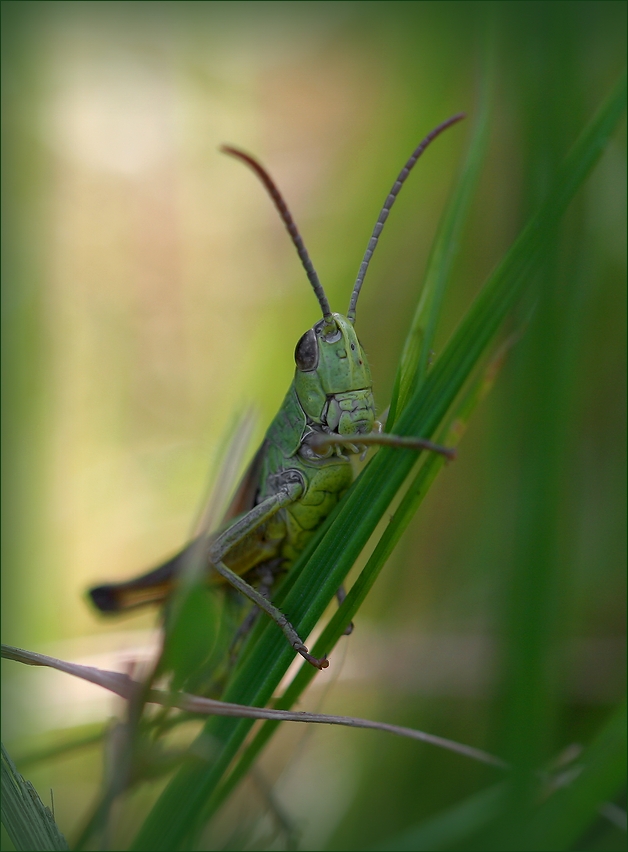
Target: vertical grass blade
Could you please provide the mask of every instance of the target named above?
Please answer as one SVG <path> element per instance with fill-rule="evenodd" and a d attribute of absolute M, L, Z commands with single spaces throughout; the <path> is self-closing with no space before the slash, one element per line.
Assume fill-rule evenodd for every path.
<path fill-rule="evenodd" d="M 626 784 L 627 724 L 626 704 L 624 703 L 613 714 L 582 754 L 578 762 L 580 772 L 572 782 L 553 793 L 530 818 L 521 838 L 520 849 L 539 850 L 562 850 L 571 849 L 582 833 L 596 817 L 600 807 L 606 801 L 614 799 Z"/>
<path fill-rule="evenodd" d="M 387 425 L 387 430 L 392 432 L 392 425 L 412 394 L 420 386 L 426 375 L 435 334 L 454 260 L 458 252 L 460 237 L 477 184 L 488 141 L 491 95 L 494 88 L 494 70 L 492 57 L 485 64 L 480 93 L 477 117 L 468 154 L 460 176 L 442 217 L 429 258 L 421 295 L 404 346 L 394 385 Z"/>

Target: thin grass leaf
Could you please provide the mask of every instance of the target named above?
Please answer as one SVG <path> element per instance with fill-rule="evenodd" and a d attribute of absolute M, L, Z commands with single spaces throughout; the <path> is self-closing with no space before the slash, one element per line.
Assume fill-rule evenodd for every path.
<path fill-rule="evenodd" d="M 49 667 L 101 686 L 130 702 L 143 693 L 143 702 L 181 710 L 190 715 L 209 715 L 333 725 L 382 731 L 432 744 L 501 769 L 507 768 L 505 763 L 495 756 L 481 750 L 415 729 L 356 717 L 304 712 L 288 712 L 275 708 L 271 709 L 245 706 L 181 692 L 147 689 L 146 684 L 134 680 L 126 674 L 108 671 L 65 661 L 45 655 L 2 644 L 1 650 L 2 657 L 31 665 Z"/>
<path fill-rule="evenodd" d="M 597 818 L 600 807 L 608 800 L 612 801 L 626 784 L 627 720 L 626 704 L 624 702 L 601 728 L 591 743 L 583 752 L 577 763 L 581 771 L 571 783 L 558 790 L 542 804 L 530 818 L 523 832 L 519 848 L 533 850 L 562 850 L 570 849 L 592 822 Z"/>
<path fill-rule="evenodd" d="M 411 397 L 395 428 L 401 434 L 417 434 L 431 438 L 509 313 L 524 292 L 545 246 L 553 239 L 558 222 L 572 198 L 599 157 L 625 108 L 625 74 L 566 158 L 549 195 L 539 212 L 532 218 L 472 306 L 419 390 Z M 308 636 L 414 465 L 416 453 L 383 449 L 379 451 L 328 523 L 314 553 L 283 601 L 283 609 L 301 636 Z M 179 771 L 158 800 L 132 845 L 132 849 L 178 849 L 202 823 L 211 796 L 234 758 L 252 724 L 247 720 L 211 719 L 193 750 L 196 755 L 203 754 L 204 743 L 212 742 L 213 754 L 211 765 L 199 755 Z M 227 690 L 225 700 L 261 706 L 268 702 L 294 656 L 276 625 L 269 623 Z"/>
<path fill-rule="evenodd" d="M 52 760 L 58 757 L 64 756 L 96 746 L 102 745 L 104 734 L 102 724 L 86 726 L 89 732 L 78 733 L 76 728 L 70 731 L 67 739 L 61 742 L 56 741 L 52 744 L 35 750 L 18 755 L 17 762 L 23 767 Z M 58 740 L 58 732 L 55 730 L 55 740 Z M 80 729 L 85 731 L 85 727 Z"/>
<path fill-rule="evenodd" d="M 28 852 L 35 850 L 68 850 L 68 844 L 58 828 L 51 812 L 42 802 L 33 786 L 20 775 L 2 743 L 2 823 L 17 850 Z"/>
<path fill-rule="evenodd" d="M 473 795 L 378 847 L 378 852 L 437 852 L 437 850 L 454 848 L 487 825 L 499 811 L 504 797 L 504 784 L 497 784 Z"/>
<path fill-rule="evenodd" d="M 410 397 L 420 386 L 426 375 L 434 339 L 454 261 L 459 249 L 459 240 L 477 184 L 488 141 L 491 95 L 494 88 L 494 64 L 491 51 L 486 63 L 482 79 L 477 116 L 468 155 L 460 176 L 442 217 L 429 258 L 421 295 L 404 346 L 394 385 L 388 418 L 388 431 L 392 431 L 398 411 L 402 411 Z"/>
<path fill-rule="evenodd" d="M 541 802 L 529 816 L 523 832 L 517 838 L 517 848 L 529 850 L 560 850 L 572 848 L 583 832 L 599 815 L 604 816 L 608 813 L 613 824 L 618 824 L 617 817 L 624 816 L 624 825 L 617 825 L 625 830 L 625 812 L 615 813 L 607 799 L 613 799 L 626 780 L 626 707 L 624 703 L 602 727 L 589 747 L 579 754 L 558 787 L 551 783 L 549 793 L 544 784 L 539 790 L 540 777 L 536 776 L 536 800 Z M 508 807 L 508 788 L 506 783 L 501 783 L 475 794 L 378 847 L 381 852 L 385 850 L 434 850 L 458 848 L 492 823 Z M 481 848 L 481 838 L 473 848 Z"/>
<path fill-rule="evenodd" d="M 216 450 L 209 477 L 206 494 L 202 502 L 199 514 L 192 526 L 191 538 L 211 531 L 219 524 L 234 490 L 234 486 L 246 463 L 246 456 L 256 424 L 256 417 L 252 410 L 237 413 L 224 433 Z"/>

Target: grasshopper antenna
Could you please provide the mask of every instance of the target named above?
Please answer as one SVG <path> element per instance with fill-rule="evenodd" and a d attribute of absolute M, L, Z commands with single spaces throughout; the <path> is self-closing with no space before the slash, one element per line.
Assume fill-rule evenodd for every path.
<path fill-rule="evenodd" d="M 465 113 L 458 113 L 440 124 L 423 139 L 406 163 L 396 180 L 382 208 L 365 252 L 353 290 L 347 315 L 347 319 L 353 323 L 355 319 L 357 301 L 366 272 L 380 235 L 391 208 L 402 186 L 416 162 L 428 145 L 442 132 L 465 117 Z"/>
<path fill-rule="evenodd" d="M 272 199 L 283 221 L 294 244 L 310 282 L 318 299 L 324 319 L 328 325 L 335 325 L 332 316 L 330 306 L 323 288 L 295 223 L 285 201 L 271 177 L 261 164 L 250 155 L 234 147 L 222 145 L 219 150 L 240 160 L 249 166 L 257 175 L 264 185 Z"/>

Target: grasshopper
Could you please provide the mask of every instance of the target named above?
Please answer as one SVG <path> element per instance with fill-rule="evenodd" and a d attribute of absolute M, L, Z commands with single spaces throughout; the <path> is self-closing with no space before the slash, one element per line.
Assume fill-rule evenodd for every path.
<path fill-rule="evenodd" d="M 283 402 L 240 483 L 217 532 L 197 538 L 165 563 L 136 579 L 92 588 L 89 594 L 96 607 L 103 612 L 115 612 L 166 599 L 181 576 L 187 561 L 201 551 L 203 568 L 210 583 L 228 583 L 276 621 L 294 650 L 319 670 L 329 666 L 326 656 L 318 659 L 311 654 L 289 621 L 268 597 L 274 576 L 290 567 L 351 485 L 354 476 L 349 454 L 364 454 L 370 445 L 383 445 L 433 451 L 453 459 L 454 451 L 420 438 L 404 437 L 384 433 L 376 418 L 371 375 L 365 354 L 354 329 L 357 300 L 371 258 L 392 205 L 416 161 L 434 138 L 465 116 L 457 113 L 434 129 L 420 143 L 402 169 L 381 210 L 358 272 L 346 316 L 331 312 L 329 303 L 299 232 L 283 198 L 267 171 L 249 153 L 224 145 L 221 151 L 242 161 L 253 170 L 268 191 L 295 246 L 320 306 L 322 317 L 299 339 L 295 351 L 296 374 Z M 248 580 L 262 578 L 257 590 Z"/>

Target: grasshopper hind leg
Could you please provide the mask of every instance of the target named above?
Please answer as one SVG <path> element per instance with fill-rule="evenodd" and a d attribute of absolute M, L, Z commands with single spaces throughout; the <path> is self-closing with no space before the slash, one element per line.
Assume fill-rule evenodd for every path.
<path fill-rule="evenodd" d="M 270 602 L 271 598 L 271 591 L 278 574 L 282 572 L 283 559 L 275 559 L 257 566 L 253 572 L 257 577 L 259 581 L 256 587 L 258 592 Z M 229 649 L 229 658 L 232 667 L 236 664 L 243 642 L 254 626 L 261 612 L 254 603 L 252 608 L 248 611 L 234 636 Z"/>
<path fill-rule="evenodd" d="M 270 616 L 281 629 L 293 649 L 297 652 L 312 665 L 319 669 L 327 668 L 329 663 L 326 657 L 318 659 L 311 655 L 294 628 L 283 613 L 249 584 L 232 571 L 220 560 L 212 558 L 212 565 L 228 582 Z"/>
<path fill-rule="evenodd" d="M 89 589 L 88 594 L 94 606 L 103 613 L 112 614 L 127 611 L 146 605 L 165 601 L 175 586 L 178 578 L 192 560 L 201 560 L 208 547 L 207 539 L 197 538 L 170 559 L 158 567 L 138 577 L 124 582 L 103 584 Z"/>
<path fill-rule="evenodd" d="M 279 573 L 283 572 L 282 560 L 277 559 L 258 566 L 253 570 L 259 579 L 259 583 L 256 587 L 259 593 L 271 603 L 271 591 Z M 231 644 L 229 654 L 231 665 L 235 665 L 244 640 L 251 630 L 256 622 L 260 613 L 260 610 L 256 605 L 248 612 L 238 629 Z M 340 607 L 346 596 L 345 587 L 341 585 L 335 594 Z M 346 628 L 343 635 L 350 636 L 354 629 L 354 625 L 351 621 Z"/>
<path fill-rule="evenodd" d="M 226 530 L 215 540 L 209 550 L 209 561 L 213 567 L 227 582 L 269 615 L 272 620 L 280 627 L 292 648 L 312 665 L 319 669 L 327 668 L 329 663 L 326 657 L 319 659 L 311 655 L 294 628 L 283 613 L 239 575 L 230 569 L 223 561 L 230 551 L 255 530 L 264 524 L 280 510 L 298 500 L 304 491 L 302 476 L 296 471 L 285 471 L 285 478 L 276 492 L 263 500 Z"/>

